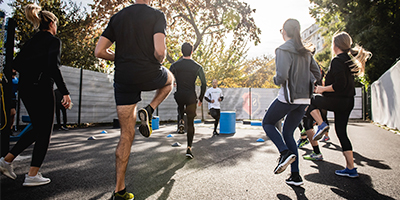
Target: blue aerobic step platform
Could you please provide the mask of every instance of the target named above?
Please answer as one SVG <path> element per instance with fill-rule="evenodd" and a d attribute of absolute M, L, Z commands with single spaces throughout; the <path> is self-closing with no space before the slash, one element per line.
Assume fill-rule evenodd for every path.
<path fill-rule="evenodd" d="M 262 122 L 260 121 L 251 121 L 251 126 L 262 126 Z"/>

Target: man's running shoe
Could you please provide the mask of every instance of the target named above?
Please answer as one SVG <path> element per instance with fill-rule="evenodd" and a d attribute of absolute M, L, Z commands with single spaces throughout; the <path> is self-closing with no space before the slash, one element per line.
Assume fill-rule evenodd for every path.
<path fill-rule="evenodd" d="M 214 130 L 213 135 L 219 135 L 219 134 L 216 130 L 215 132 Z"/>
<path fill-rule="evenodd" d="M 359 176 L 356 169 L 358 168 L 354 168 L 351 170 L 346 167 L 345 169 L 341 170 L 337 170 L 336 169 L 335 174 L 341 176 L 346 176 L 351 178 L 355 178 Z"/>
<path fill-rule="evenodd" d="M 152 117 L 145 108 L 141 108 L 138 112 L 139 119 L 141 120 L 141 125 L 140 123 L 139 129 L 140 133 L 145 137 L 149 137 L 150 136 L 152 132 L 151 121 L 151 117 Z"/>
<path fill-rule="evenodd" d="M 307 134 L 305 128 L 303 128 L 301 132 L 301 136 L 306 136 Z"/>
<path fill-rule="evenodd" d="M 12 163 L 8 164 L 4 159 L 4 158 L 3 156 L 0 160 L 0 171 L 6 176 L 10 178 L 15 180 L 17 176 L 14 172 L 13 170 L 13 166 Z"/>
<path fill-rule="evenodd" d="M 132 200 L 134 199 L 134 195 L 131 193 L 126 192 L 122 195 L 121 195 L 117 193 L 113 192 L 113 194 L 111 198 L 111 200 Z"/>
<path fill-rule="evenodd" d="M 186 157 L 191 159 L 195 158 L 194 157 L 192 153 L 191 148 L 187 148 Z"/>
<path fill-rule="evenodd" d="M 300 138 L 297 142 L 297 144 L 298 148 L 302 148 L 304 145 L 309 144 L 309 140 L 306 138 L 304 139 Z"/>
<path fill-rule="evenodd" d="M 291 175 L 287 180 L 286 178 L 286 183 L 290 185 L 299 186 L 303 184 L 303 183 L 302 179 L 300 175 L 295 175 L 291 174 Z"/>
<path fill-rule="evenodd" d="M 321 138 L 320 142 L 326 142 L 330 140 L 330 137 L 325 135 L 324 135 L 322 139 Z"/>
<path fill-rule="evenodd" d="M 323 157 L 321 153 L 319 154 L 317 154 L 313 152 L 312 153 L 308 155 L 304 155 L 303 158 L 306 160 L 320 161 L 323 160 Z"/>
<path fill-rule="evenodd" d="M 185 130 L 185 128 L 183 120 L 180 120 L 178 127 L 178 133 L 180 134 L 184 134 L 185 132 L 184 128 Z"/>
<path fill-rule="evenodd" d="M 278 160 L 278 164 L 276 168 L 274 169 L 274 173 L 277 174 L 282 173 L 287 167 L 289 165 L 295 161 L 296 157 L 296 155 L 289 150 L 284 151 L 286 152 L 281 153 L 281 154 Z"/>
<path fill-rule="evenodd" d="M 317 141 L 322 138 L 322 137 L 325 133 L 325 132 L 329 130 L 329 126 L 325 123 L 327 122 L 323 122 L 322 124 L 318 126 L 318 130 L 317 131 L 313 137 L 313 140 L 316 141 Z"/>

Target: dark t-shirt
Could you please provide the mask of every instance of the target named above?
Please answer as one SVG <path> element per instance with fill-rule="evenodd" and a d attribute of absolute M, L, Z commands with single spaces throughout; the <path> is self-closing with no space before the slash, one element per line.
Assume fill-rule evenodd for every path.
<path fill-rule="evenodd" d="M 195 96 L 195 82 L 198 76 L 200 78 L 201 82 L 201 91 L 199 96 L 199 100 L 202 101 L 205 92 L 206 86 L 206 81 L 204 71 L 202 66 L 193 60 L 191 59 L 181 59 L 171 65 L 170 70 L 174 75 L 176 80 L 177 86 L 177 92 L 175 93 L 190 94 L 194 94 Z"/>
<path fill-rule="evenodd" d="M 154 55 L 154 43 L 153 36 L 157 33 L 166 33 L 166 21 L 164 13 L 145 4 L 134 4 L 120 11 L 111 18 L 109 23 L 102 35 L 107 38 L 116 45 L 115 56 L 115 74 L 114 81 L 118 83 L 129 84 L 139 84 L 155 78 L 161 71 L 161 65 Z"/>
<path fill-rule="evenodd" d="M 328 72 L 325 79 L 325 85 L 327 86 L 332 85 L 334 92 L 324 92 L 323 95 L 329 97 L 355 97 L 355 88 L 354 77 L 349 67 L 353 64 L 349 55 L 345 53 L 343 53 L 336 56 L 332 61 Z"/>

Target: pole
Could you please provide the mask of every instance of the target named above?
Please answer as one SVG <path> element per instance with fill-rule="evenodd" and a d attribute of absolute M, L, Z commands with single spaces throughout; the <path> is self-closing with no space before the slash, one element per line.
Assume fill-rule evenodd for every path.
<path fill-rule="evenodd" d="M 16 23 L 12 18 L 8 18 L 7 35 L 7 40 L 5 44 L 6 50 L 6 62 L 3 70 L 4 76 L 2 80 L 2 85 L 4 93 L 4 96 L 3 96 L 5 104 L 1 111 L 1 128 L 6 124 L 3 130 L 1 130 L 1 157 L 5 156 L 9 150 L 9 137 L 11 133 L 11 125 L 9 121 L 9 117 L 11 109 L 11 104 L 12 82 L 12 68 L 11 64 L 13 60 L 14 48 L 14 39 Z M 3 109 L 5 109 L 5 114 L 4 116 Z"/>
<path fill-rule="evenodd" d="M 251 120 L 252 109 L 251 111 L 252 107 L 251 104 L 252 106 L 252 101 L 251 88 L 249 88 L 249 119 Z"/>
<path fill-rule="evenodd" d="M 81 123 L 81 110 L 82 94 L 82 88 L 83 72 L 83 68 L 81 65 L 80 70 L 80 79 L 79 94 L 79 98 L 78 113 L 78 125 L 82 124 Z"/>

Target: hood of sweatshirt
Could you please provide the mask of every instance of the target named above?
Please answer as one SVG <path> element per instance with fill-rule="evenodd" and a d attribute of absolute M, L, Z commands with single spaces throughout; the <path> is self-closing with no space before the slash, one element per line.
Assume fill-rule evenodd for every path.
<path fill-rule="evenodd" d="M 295 40 L 291 39 L 287 41 L 283 44 L 276 49 L 278 49 L 286 51 L 297 54 L 298 54 L 300 53 L 296 50 L 294 41 Z"/>

